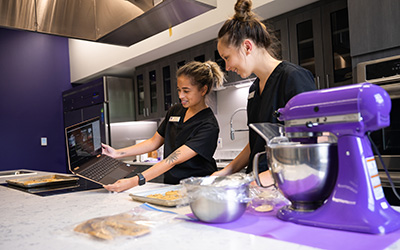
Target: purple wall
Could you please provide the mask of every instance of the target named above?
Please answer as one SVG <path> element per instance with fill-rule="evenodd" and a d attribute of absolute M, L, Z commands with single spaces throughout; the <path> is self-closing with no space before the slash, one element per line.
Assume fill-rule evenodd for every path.
<path fill-rule="evenodd" d="M 65 173 L 67 168 L 64 138 L 62 102 L 62 91 L 71 88 L 70 81 L 68 45 L 68 39 L 66 38 L 30 32 L 0 28 L 0 171 L 16 169 L 49 170 L 56 172 Z M 41 137 L 47 137 L 48 147 L 41 147 Z"/>

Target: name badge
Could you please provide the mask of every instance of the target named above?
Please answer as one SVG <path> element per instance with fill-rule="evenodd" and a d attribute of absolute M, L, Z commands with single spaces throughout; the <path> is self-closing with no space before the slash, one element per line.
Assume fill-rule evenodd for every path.
<path fill-rule="evenodd" d="M 169 118 L 169 122 L 179 122 L 180 121 L 180 117 L 178 116 L 172 116 Z"/>
<path fill-rule="evenodd" d="M 255 92 L 254 91 L 250 93 L 248 95 L 248 100 L 254 98 Z"/>

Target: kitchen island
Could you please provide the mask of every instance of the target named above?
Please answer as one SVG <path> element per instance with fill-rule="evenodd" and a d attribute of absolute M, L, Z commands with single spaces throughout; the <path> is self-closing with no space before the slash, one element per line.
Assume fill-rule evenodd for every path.
<path fill-rule="evenodd" d="M 219 228 L 208 225 L 181 220 L 175 220 L 169 224 L 159 226 L 149 234 L 133 239 L 106 241 L 96 240 L 73 232 L 74 226 L 82 222 L 96 217 L 105 216 L 126 212 L 142 204 L 131 199 L 128 192 L 118 193 L 111 193 L 103 189 L 97 189 L 42 197 L 6 187 L 2 185 L 0 189 L 0 195 L 1 199 L 0 210 L 2 214 L 0 225 L 0 249 L 88 249 L 180 249 L 267 249 L 314 249 L 310 247 L 277 240 L 271 238 L 258 236 Z M 143 186 L 134 188 L 138 192 L 165 187 L 165 184 L 155 183 L 148 183 Z M 174 208 L 157 207 L 166 210 L 170 210 L 182 214 L 187 214 L 191 212 L 189 206 Z M 391 249 L 399 249 L 400 244 L 396 243 Z M 4 178 L 0 178 L 0 182 L 4 183 Z"/>

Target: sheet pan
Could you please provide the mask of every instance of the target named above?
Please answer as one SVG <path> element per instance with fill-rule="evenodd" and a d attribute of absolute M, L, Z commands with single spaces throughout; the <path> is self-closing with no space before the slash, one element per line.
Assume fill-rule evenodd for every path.
<path fill-rule="evenodd" d="M 164 206 L 169 207 L 173 207 L 178 205 L 182 203 L 182 199 L 170 200 L 166 200 L 154 198 L 147 197 L 148 195 L 157 194 L 164 194 L 169 191 L 174 191 L 178 190 L 182 188 L 182 186 L 178 185 L 174 186 L 166 187 L 164 188 L 151 190 L 133 194 L 129 194 L 134 201 L 146 202 L 151 204 Z"/>
<path fill-rule="evenodd" d="M 7 183 L 11 185 L 15 185 L 20 187 L 27 188 L 40 187 L 54 185 L 64 184 L 77 182 L 79 179 L 79 177 L 73 176 L 62 175 L 56 174 L 51 174 L 53 175 L 48 175 L 31 177 L 15 179 L 6 180 Z"/>

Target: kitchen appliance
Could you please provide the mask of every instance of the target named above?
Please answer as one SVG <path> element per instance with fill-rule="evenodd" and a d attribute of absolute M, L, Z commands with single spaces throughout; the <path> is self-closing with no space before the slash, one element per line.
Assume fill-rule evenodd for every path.
<path fill-rule="evenodd" d="M 371 137 L 378 148 L 392 181 L 398 193 L 400 193 L 400 109 L 400 55 L 398 55 L 364 62 L 357 64 L 357 82 L 369 82 L 378 85 L 387 91 L 391 99 L 392 105 L 390 116 L 390 126 L 378 130 L 371 133 Z M 400 201 L 396 196 L 390 185 L 389 179 L 380 161 L 377 160 L 378 169 L 385 195 L 390 204 L 400 206 Z M 378 157 L 376 154 L 375 156 L 376 160 Z"/>
<path fill-rule="evenodd" d="M 386 91 L 380 87 L 369 83 L 364 83 L 302 93 L 292 98 L 284 108 L 280 108 L 277 112 L 278 119 L 285 122 L 285 134 L 290 141 L 278 142 L 277 148 L 270 147 L 269 151 L 274 156 L 268 156 L 271 171 L 278 188 L 293 204 L 280 209 L 277 214 L 278 218 L 300 224 L 328 228 L 376 234 L 384 234 L 400 229 L 400 214 L 393 209 L 386 200 L 381 184 L 374 156 L 368 136 L 369 132 L 389 126 L 391 103 L 390 98 Z M 318 140 L 328 133 L 330 138 L 321 144 L 334 145 L 325 147 L 326 152 L 321 152 L 312 148 L 319 147 Z M 316 194 L 312 200 L 307 200 L 300 194 L 309 193 L 306 197 Z M 331 143 L 333 135 L 336 139 L 337 154 L 335 148 L 335 143 Z M 330 161 L 331 167 L 320 167 Z M 321 195 L 325 192 L 329 195 L 326 199 Z M 304 147 L 306 150 L 298 151 L 294 149 Z M 324 180 L 323 175 L 328 175 Z M 283 149 L 287 145 L 288 150 Z M 324 192 L 319 191 L 324 188 Z"/>
<path fill-rule="evenodd" d="M 79 85 L 63 92 L 62 94 L 63 98 L 64 124 L 65 128 L 70 126 L 90 119 L 96 117 L 100 117 L 101 133 L 102 142 L 109 144 L 111 143 L 111 130 L 110 123 L 131 121 L 135 120 L 133 86 L 133 80 L 129 78 L 122 78 L 118 77 L 104 76 L 104 77 L 97 79 L 85 84 Z"/>

